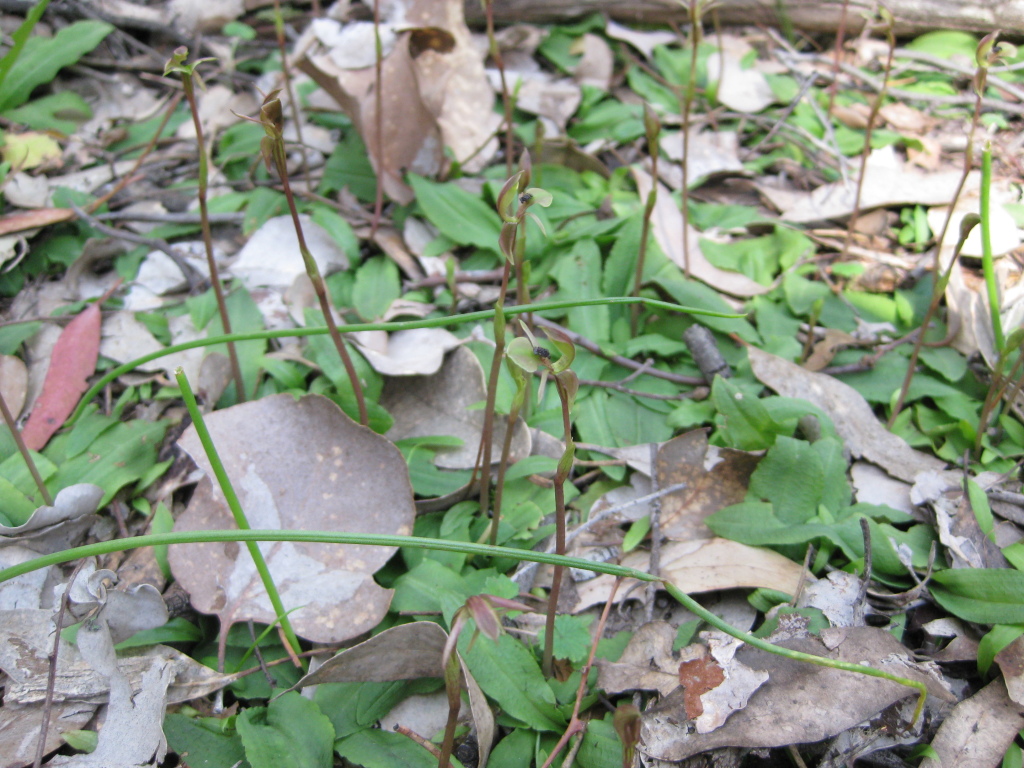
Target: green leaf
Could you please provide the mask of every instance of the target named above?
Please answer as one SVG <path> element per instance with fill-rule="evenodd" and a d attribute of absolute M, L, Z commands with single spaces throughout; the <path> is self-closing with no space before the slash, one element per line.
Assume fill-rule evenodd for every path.
<path fill-rule="evenodd" d="M 40 0 L 28 10 L 23 21 L 11 36 L 12 44 L 0 60 L 0 87 L 2 87 L 8 74 L 20 56 L 35 26 L 49 5 L 49 0 Z"/>
<path fill-rule="evenodd" d="M 438 761 L 427 749 L 404 735 L 388 731 L 375 729 L 360 731 L 338 741 L 334 746 L 338 755 L 353 764 L 367 768 L 436 768 Z M 452 757 L 452 765 L 461 768 L 461 764 Z"/>
<path fill-rule="evenodd" d="M 824 490 L 824 470 L 819 456 L 809 443 L 786 437 L 778 437 L 775 443 L 758 465 L 750 479 L 748 498 L 759 498 L 771 503 L 776 517 L 785 523 L 803 523 L 815 516 Z"/>
<path fill-rule="evenodd" d="M 470 637 L 463 633 L 459 640 L 459 651 L 482 690 L 509 715 L 537 730 L 560 732 L 565 726 L 565 720 L 557 708 L 554 694 L 544 678 L 532 653 L 519 640 L 503 634 L 496 643 L 480 637 L 469 649 Z"/>
<path fill-rule="evenodd" d="M 368 153 L 357 131 L 348 130 L 324 165 L 323 178 L 318 189 L 319 195 L 328 196 L 346 187 L 363 202 L 373 202 L 376 194 L 376 175 L 370 162 Z"/>
<path fill-rule="evenodd" d="M 933 575 L 931 590 L 933 597 L 944 608 L 960 618 L 974 622 L 986 624 L 1024 624 L 1024 572 L 1008 569 L 973 569 L 952 569 L 938 572 Z"/>
<path fill-rule="evenodd" d="M 410 173 L 409 181 L 416 195 L 417 203 L 429 221 L 454 242 L 464 245 L 474 245 L 479 248 L 496 252 L 502 224 L 497 213 L 478 196 L 472 194 L 452 183 L 440 184 Z"/>
<path fill-rule="evenodd" d="M 561 614 L 555 617 L 553 658 L 570 660 L 574 665 L 583 662 L 588 656 L 592 642 L 591 633 L 589 628 L 593 617 L 576 616 Z M 538 645 L 543 645 L 545 633 L 543 628 L 538 636 Z"/>
<path fill-rule="evenodd" d="M 1007 625 L 997 624 L 985 635 L 981 639 L 978 644 L 978 669 L 983 676 L 987 675 L 996 655 L 1024 633 L 1024 625 Z"/>
<path fill-rule="evenodd" d="M 225 301 L 233 333 L 240 333 L 264 330 L 263 315 L 247 290 L 239 288 L 227 296 Z M 266 350 L 267 340 L 256 339 L 235 344 L 244 387 L 248 393 L 253 393 L 260 373 L 260 363 Z M 239 402 L 233 381 L 218 402 L 221 407 Z M 223 334 L 223 327 L 219 315 L 214 315 L 206 330 L 208 337 Z M 207 354 L 218 353 L 227 356 L 227 345 L 215 345 L 207 348 Z"/>
<path fill-rule="evenodd" d="M 552 277 L 559 283 L 559 290 L 555 298 L 559 300 L 580 300 L 601 298 L 603 294 L 601 284 L 601 255 L 596 243 L 590 239 L 579 241 L 573 245 L 571 253 L 560 255 L 551 271 Z M 569 327 L 584 333 L 597 343 L 607 342 L 610 338 L 609 308 L 605 305 L 580 307 L 569 309 L 567 314 Z"/>
<path fill-rule="evenodd" d="M 154 645 L 164 643 L 176 643 L 195 642 L 202 639 L 202 632 L 192 623 L 181 617 L 174 617 L 162 626 L 152 629 L 140 631 L 115 646 L 115 650 Z"/>
<path fill-rule="evenodd" d="M 498 743 L 491 753 L 488 762 L 488 768 L 530 768 L 533 762 L 533 756 L 536 739 L 536 733 L 520 727 L 506 736 Z"/>
<path fill-rule="evenodd" d="M 603 720 L 589 720 L 583 741 L 577 756 L 577 764 L 582 768 L 616 768 L 622 764 L 622 744 L 609 717 Z"/>
<path fill-rule="evenodd" d="M 92 117 L 92 111 L 87 102 L 78 94 L 72 91 L 64 91 L 41 97 L 22 106 L 6 111 L 4 117 L 14 122 L 23 124 L 34 130 L 47 131 L 54 131 L 64 134 L 72 134 L 85 122 Z"/>
<path fill-rule="evenodd" d="M 181 714 L 173 713 L 166 716 L 163 727 L 169 746 L 180 755 L 187 755 L 189 768 L 229 768 L 241 764 L 241 768 L 245 768 L 249 765 L 245 760 L 245 751 L 240 738 L 233 728 L 229 730 L 227 726 L 230 720 L 215 718 L 191 718 Z"/>
<path fill-rule="evenodd" d="M 759 399 L 742 390 L 730 380 L 717 375 L 712 384 L 712 400 L 719 414 L 720 422 L 719 432 L 726 443 L 732 447 L 743 450 L 760 450 L 772 446 L 779 429 Z"/>
<path fill-rule="evenodd" d="M 49 38 L 33 37 L 27 40 L 21 52 L 5 76 L 0 97 L 0 112 L 19 106 L 27 101 L 36 87 L 50 82 L 63 67 L 76 63 L 81 57 L 95 48 L 115 28 L 106 22 L 83 20 L 71 24 Z"/>
<path fill-rule="evenodd" d="M 361 318 L 367 321 L 373 321 L 382 317 L 391 303 L 401 295 L 401 290 L 398 269 L 392 260 L 383 256 L 377 256 L 367 260 L 357 271 L 352 296 L 354 309 Z"/>
<path fill-rule="evenodd" d="M 341 739 L 359 731 L 372 727 L 398 703 L 414 693 L 427 693 L 441 688 L 441 681 L 431 679 L 378 682 L 325 683 L 317 686 L 314 700 L 320 709 L 333 725 L 336 739 Z"/>
<path fill-rule="evenodd" d="M 253 707 L 245 710 L 236 718 L 236 726 L 245 748 L 246 757 L 253 768 L 333 768 L 334 730 L 329 720 L 319 709 L 315 703 L 296 692 L 289 692 L 269 702 L 268 707 Z"/>
<path fill-rule="evenodd" d="M 45 455 L 58 465 L 57 473 L 47 483 L 48 488 L 53 492 L 78 483 L 92 483 L 102 488 L 105 493 L 98 506 L 105 506 L 121 488 L 140 479 L 156 461 L 157 452 L 166 428 L 166 422 L 135 421 L 120 423 L 107 430 L 82 453 L 66 461 L 64 452 L 68 442 L 68 435 L 60 435 L 47 446 Z"/>

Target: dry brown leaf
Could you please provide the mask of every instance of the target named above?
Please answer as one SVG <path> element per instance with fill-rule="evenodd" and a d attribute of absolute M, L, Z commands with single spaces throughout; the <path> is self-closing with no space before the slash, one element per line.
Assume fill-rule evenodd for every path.
<path fill-rule="evenodd" d="M 667 538 L 682 541 L 712 538 L 713 534 L 704 523 L 706 517 L 729 505 L 740 503 L 745 499 L 749 479 L 759 460 L 758 456 L 738 450 L 708 446 L 706 430 L 694 430 L 662 444 L 657 455 L 658 486 L 663 488 L 680 483 L 686 483 L 686 488 L 667 495 L 661 499 L 661 532 Z"/>
<path fill-rule="evenodd" d="M 391 442 L 352 421 L 328 398 L 310 394 L 298 400 L 284 393 L 219 411 L 207 416 L 207 425 L 252 528 L 323 530 L 406 535 L 411 533 L 415 509 L 405 460 Z M 260 545 L 286 609 L 297 634 L 317 642 L 340 642 L 372 629 L 386 613 L 393 593 L 376 585 L 372 575 L 394 554 L 394 548 L 386 547 L 267 542 Z M 196 610 L 219 615 L 224 626 L 249 619 L 271 624 L 276 617 L 246 546 L 235 543 L 186 544 L 170 549 L 169 560 L 174 575 L 191 596 Z M 221 495 L 208 479 L 213 472 L 192 426 L 178 442 L 208 475 L 199 485 L 187 510 L 177 519 L 175 530 L 209 530 L 235 527 L 234 520 Z"/>
<path fill-rule="evenodd" d="M 443 677 L 442 655 L 449 635 L 439 626 L 432 622 L 423 621 L 398 626 L 384 631 L 368 640 L 342 652 L 327 661 L 315 671 L 305 676 L 295 684 L 294 689 L 330 682 L 377 682 Z M 486 764 L 495 731 L 494 719 L 483 692 L 460 659 L 463 684 L 467 687 L 480 750 L 480 765 Z"/>
<path fill-rule="evenodd" d="M 1001 669 L 1009 698 L 1019 705 L 1024 706 L 1024 636 L 1020 636 L 995 655 L 995 661 Z"/>
<path fill-rule="evenodd" d="M 240 279 L 248 289 L 265 286 L 287 289 L 292 285 L 296 278 L 306 273 L 293 222 L 289 216 L 279 216 L 267 220 L 249 239 L 238 254 L 231 266 L 231 274 Z M 304 237 L 321 273 L 325 276 L 339 270 L 347 269 L 349 264 L 348 257 L 327 231 L 307 216 L 300 216 Z"/>
<path fill-rule="evenodd" d="M 772 589 L 792 595 L 796 593 L 802 569 L 800 565 L 769 549 L 753 547 L 726 539 L 712 538 L 683 542 L 673 541 L 661 548 L 660 574 L 685 593 L 698 593 L 743 587 Z M 577 584 L 578 597 L 573 613 L 608 600 L 616 579 L 606 574 Z M 622 560 L 622 565 L 646 571 L 649 565 L 649 553 L 633 551 Z M 620 601 L 632 593 L 635 598 L 635 580 L 624 579 L 617 593 L 616 600 Z"/>
<path fill-rule="evenodd" d="M 768 289 L 740 273 L 720 269 L 711 264 L 701 252 L 699 246 L 699 234 L 691 227 L 686 231 L 689 245 L 690 275 L 710 286 L 733 296 L 747 297 L 765 293 Z M 667 257 L 681 269 L 686 268 L 682 245 L 683 227 L 682 214 L 674 202 L 668 188 L 659 183 L 656 203 L 652 217 L 653 233 L 658 244 Z M 633 172 L 641 199 L 645 199 L 652 186 L 651 175 L 635 167 Z"/>
<path fill-rule="evenodd" d="M 931 743 L 931 747 L 938 753 L 938 759 L 927 757 L 920 763 L 921 768 L 979 768 L 983 766 L 997 766 L 1020 730 L 1024 727 L 1024 715 L 1020 705 L 1011 700 L 1004 681 L 1000 678 L 991 682 L 975 695 L 957 704 L 943 722 Z"/>
<path fill-rule="evenodd" d="M 597 662 L 599 670 L 598 686 L 610 695 L 637 690 L 656 690 L 664 697 L 679 687 L 679 661 L 671 651 L 677 632 L 676 628 L 663 621 L 645 623 L 634 632 L 618 661 L 613 663 L 599 658 Z"/>
<path fill-rule="evenodd" d="M 873 151 L 869 157 L 860 199 L 859 211 L 867 211 L 875 208 L 902 205 L 946 205 L 952 200 L 961 178 L 961 171 L 926 173 L 904 166 L 896 161 L 891 147 Z M 822 222 L 850 215 L 854 208 L 857 186 L 855 178 L 851 178 L 847 184 L 842 181 L 824 185 L 808 193 L 778 195 L 776 189 L 768 185 L 758 184 L 758 189 L 780 210 L 782 219 L 796 223 Z M 968 177 L 966 189 L 978 189 L 979 177 L 976 171 Z"/>
<path fill-rule="evenodd" d="M 7 214 L 0 218 L 0 235 L 31 230 L 70 220 L 76 216 L 71 209 L 57 208 L 42 208 L 33 210 L 17 211 Z"/>
<path fill-rule="evenodd" d="M 18 418 L 24 405 L 26 397 L 28 378 L 27 368 L 20 358 L 10 355 L 0 355 L 0 395 L 14 418 Z"/>
<path fill-rule="evenodd" d="M 859 344 L 858 340 L 846 332 L 839 329 L 827 329 L 822 340 L 815 343 L 811 354 L 802 366 L 809 371 L 821 371 L 831 363 L 837 352 L 848 346 L 855 346 Z"/>
<path fill-rule="evenodd" d="M 863 457 L 878 465 L 894 477 L 911 483 L 920 472 L 944 469 L 944 463 L 931 455 L 912 449 L 904 440 L 888 431 L 878 420 L 871 407 L 857 391 L 848 385 L 824 374 L 810 372 L 791 362 L 753 347 L 747 347 L 753 373 L 764 384 L 783 396 L 806 400 L 825 411 L 831 418 L 846 447 L 854 457 Z"/>
<path fill-rule="evenodd" d="M 431 376 L 393 378 L 386 381 L 379 403 L 394 417 L 394 423 L 388 434 L 389 438 L 396 441 L 404 438 L 447 435 L 463 439 L 463 444 L 457 448 L 437 450 L 435 465 L 447 469 L 471 469 L 476 463 L 484 416 L 483 411 L 472 407 L 484 401 L 486 396 L 484 372 L 475 355 L 465 347 L 459 347 L 448 354 L 439 372 Z M 525 423 L 519 418 L 514 429 L 510 464 L 530 454 L 530 435 Z M 505 432 L 506 419 L 499 417 L 494 421 L 493 454 L 495 463 L 499 459 Z"/>
<path fill-rule="evenodd" d="M 5 693 L 5 703 L 30 704 L 41 703 L 45 700 L 50 665 L 48 659 L 53 647 L 52 612 L 48 610 L 14 610 L 0 612 L 0 668 L 10 677 Z M 182 653 L 166 646 L 159 645 L 125 650 L 119 657 L 119 664 L 128 676 L 134 690 L 140 690 L 142 675 L 156 662 L 174 666 L 176 674 L 168 692 L 168 702 L 177 703 L 204 696 L 238 679 L 240 675 L 223 675 L 201 664 Z M 95 704 L 106 703 L 109 692 L 109 681 L 84 661 L 75 645 L 61 642 L 59 650 L 53 698 L 54 702 L 75 701 Z"/>
<path fill-rule="evenodd" d="M 706 693 L 716 688 L 724 682 L 725 677 L 722 669 L 713 658 L 706 654 L 706 648 L 701 645 L 697 646 L 705 651 L 697 658 L 681 662 L 678 671 L 680 684 L 684 689 L 684 709 L 687 719 L 693 720 L 704 714 L 704 709 L 701 699 L 702 694 Z"/>
<path fill-rule="evenodd" d="M 759 113 L 776 101 L 776 97 L 763 73 L 759 69 L 760 61 L 755 60 L 754 65 L 744 68 L 743 61 L 754 50 L 746 40 L 736 35 L 721 34 L 716 36 L 720 54 L 708 57 L 708 78 L 712 81 L 718 81 L 717 98 L 722 104 L 735 111 L 747 113 Z"/>
<path fill-rule="evenodd" d="M 384 28 L 393 43 L 381 62 L 381 86 L 382 108 L 380 143 L 376 128 L 376 73 L 371 63 L 346 58 L 345 49 L 353 47 L 346 34 L 358 32 L 354 24 L 344 28 L 329 19 L 319 19 L 298 44 L 298 66 L 333 97 L 354 122 L 363 139 L 372 162 L 388 196 L 401 204 L 412 200 L 412 191 L 402 180 L 407 170 L 432 177 L 442 170 L 446 145 L 467 170 L 480 170 L 498 147 L 492 135 L 501 118 L 490 110 L 494 96 L 484 74 L 482 56 L 473 45 L 460 0 L 401 0 L 390 5 L 391 20 Z M 440 30 L 451 42 L 438 48 L 418 44 L 417 29 Z"/>
<path fill-rule="evenodd" d="M 766 672 L 769 678 L 750 698 L 745 708 L 733 712 L 723 726 L 703 734 L 680 726 L 686 720 L 682 696 L 675 696 L 644 716 L 642 739 L 644 753 L 661 760 L 679 761 L 695 754 L 724 746 L 770 747 L 819 741 L 855 726 L 893 704 L 916 694 L 912 688 L 887 680 L 841 671 L 797 661 L 745 646 L 736 651 L 735 658 L 751 669 Z M 855 663 L 866 663 L 927 684 L 930 692 L 948 699 L 953 698 L 929 667 L 914 664 L 907 656 L 908 650 L 887 631 L 877 628 L 823 629 L 822 638 L 804 637 L 780 641 L 787 648 Z"/>
<path fill-rule="evenodd" d="M 439 371 L 446 353 L 463 343 L 455 336 L 443 328 L 426 328 L 393 332 L 389 334 L 383 331 L 365 331 L 352 333 L 351 337 L 364 357 L 376 371 L 386 376 L 397 376 L 432 375 Z"/>

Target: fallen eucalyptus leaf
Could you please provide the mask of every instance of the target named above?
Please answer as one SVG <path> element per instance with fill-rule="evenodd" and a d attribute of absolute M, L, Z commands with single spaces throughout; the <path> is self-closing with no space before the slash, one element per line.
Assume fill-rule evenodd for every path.
<path fill-rule="evenodd" d="M 894 477 L 911 483 L 920 472 L 943 469 L 945 465 L 941 460 L 912 448 L 901 438 L 888 431 L 878 420 L 868 402 L 852 387 L 827 375 L 811 372 L 787 360 L 752 347 L 747 347 L 753 374 L 764 384 L 783 396 L 806 400 L 824 410 L 831 418 L 846 447 L 854 457 L 863 457 L 880 466 Z"/>
<path fill-rule="evenodd" d="M 1002 679 L 997 678 L 976 694 L 957 704 L 940 726 L 930 746 L 938 754 L 938 758 L 926 757 L 920 764 L 921 768 L 975 768 L 979 766 L 997 766 L 1019 732 L 1024 726 L 1024 716 L 1019 705 L 1010 699 Z"/>
<path fill-rule="evenodd" d="M 206 417 L 209 430 L 251 526 L 264 529 L 334 530 L 410 535 L 415 511 L 405 460 L 391 442 L 352 421 L 331 400 L 315 394 L 297 400 L 284 393 L 218 411 Z M 393 593 L 377 585 L 372 576 L 396 551 L 391 547 L 270 542 L 259 544 L 286 609 L 297 609 L 289 616 L 297 635 L 319 642 L 340 642 L 372 629 L 386 613 Z M 220 616 L 223 626 L 250 619 L 270 624 L 277 619 L 247 548 L 235 542 L 179 545 L 169 551 L 169 562 L 177 580 L 191 593 L 195 609 Z M 210 482 L 211 467 L 192 426 L 178 442 L 208 475 L 199 485 L 186 511 L 176 520 L 175 531 L 199 531 L 235 527 L 234 520 L 219 490 Z"/>
<path fill-rule="evenodd" d="M 464 347 L 459 347 L 448 354 L 439 371 L 435 375 L 388 379 L 385 383 L 380 403 L 395 419 L 387 437 L 395 441 L 407 438 L 445 435 L 462 439 L 463 444 L 456 448 L 440 448 L 435 455 L 435 464 L 442 469 L 468 469 L 475 466 L 484 420 L 484 411 L 472 407 L 486 398 L 483 369 L 475 355 Z M 523 420 L 518 419 L 513 434 L 510 463 L 530 454 L 530 434 Z M 507 420 L 499 416 L 494 422 L 493 457 L 496 463 L 500 456 Z"/>
<path fill-rule="evenodd" d="M 643 716 L 642 747 L 644 753 L 661 760 L 680 761 L 692 755 L 725 746 L 770 747 L 819 741 L 853 727 L 896 702 L 915 694 L 912 688 L 890 681 L 810 664 L 745 646 L 736 651 L 736 658 L 750 668 L 767 672 L 770 677 L 751 697 L 746 707 L 733 713 L 723 726 L 704 735 L 682 725 L 687 721 L 681 695 L 677 695 Z M 801 637 L 782 640 L 778 644 L 791 649 L 885 669 L 900 676 L 925 682 L 931 693 L 947 700 L 953 699 L 933 666 L 916 664 L 909 659 L 907 649 L 886 630 L 869 627 L 823 630 L 821 638 Z"/>

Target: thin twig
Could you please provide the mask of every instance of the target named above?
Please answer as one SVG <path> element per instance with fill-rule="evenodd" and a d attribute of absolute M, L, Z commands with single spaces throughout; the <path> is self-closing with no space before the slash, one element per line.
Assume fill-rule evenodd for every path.
<path fill-rule="evenodd" d="M 604 352 L 599 345 L 577 333 L 547 319 L 537 316 L 535 320 L 536 325 L 553 329 L 566 334 L 573 343 L 618 365 L 634 370 L 645 368 L 644 372 L 648 375 L 689 386 L 701 386 L 706 383 L 702 377 L 684 376 L 652 368 L 620 355 Z"/>
<path fill-rule="evenodd" d="M 190 291 L 197 289 L 204 279 L 201 273 L 163 239 L 146 237 L 129 231 L 117 229 L 104 224 L 71 201 L 68 206 L 74 211 L 76 215 L 100 233 L 113 238 L 137 245 L 143 245 L 154 250 L 159 250 L 169 257 L 182 272 L 188 284 Z"/>
<path fill-rule="evenodd" d="M 41 713 L 40 731 L 38 740 L 36 756 L 32 768 L 40 768 L 45 752 L 45 744 L 52 707 L 62 626 L 68 604 L 70 591 L 77 577 L 87 561 L 83 559 L 73 570 L 62 594 L 59 607 L 55 621 L 55 627 L 53 647 L 49 661 L 46 691 Z"/>
<path fill-rule="evenodd" d="M 660 548 L 661 543 L 660 522 L 661 501 L 660 496 L 656 496 L 651 502 L 650 506 L 651 510 L 649 518 L 650 522 L 650 537 L 651 545 L 648 572 L 654 576 L 658 576 L 660 571 Z M 653 620 L 654 603 L 659 586 L 654 581 L 647 585 L 645 600 L 645 619 L 648 623 Z M 651 469 L 650 477 L 654 494 L 659 491 L 659 486 L 657 466 L 658 444 L 653 442 L 649 445 Z"/>

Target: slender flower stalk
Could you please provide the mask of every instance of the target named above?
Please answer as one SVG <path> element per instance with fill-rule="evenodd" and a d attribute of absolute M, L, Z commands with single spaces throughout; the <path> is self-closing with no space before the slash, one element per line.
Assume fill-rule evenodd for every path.
<path fill-rule="evenodd" d="M 360 422 L 364 426 L 368 426 L 369 418 L 362 387 L 355 368 L 334 320 L 329 294 L 316 262 L 307 246 L 288 176 L 285 148 L 282 132 L 283 123 L 281 103 L 274 92 L 265 97 L 258 122 L 262 124 L 266 133 L 261 143 L 261 151 L 268 170 L 275 169 L 281 181 L 284 193 L 288 204 L 304 265 L 318 299 L 327 328 L 348 375 L 358 409 Z"/>
<path fill-rule="evenodd" d="M 202 84 L 196 69 L 200 64 L 214 59 L 201 59 L 190 65 L 186 64 L 188 48 L 178 47 L 165 67 L 165 76 L 175 73 L 180 76 L 185 96 L 192 114 L 199 154 L 198 187 L 197 191 L 200 215 L 201 231 L 211 280 L 223 329 L 226 334 L 232 333 L 230 320 L 214 254 L 208 207 L 209 159 L 206 147 L 193 83 L 197 80 Z M 235 343 L 228 343 L 227 349 L 238 402 L 243 402 L 247 399 Z"/>

